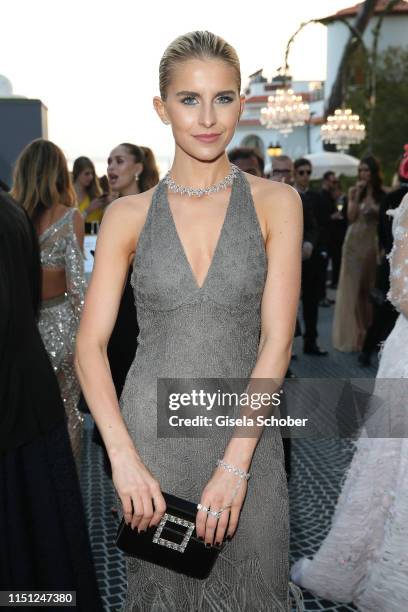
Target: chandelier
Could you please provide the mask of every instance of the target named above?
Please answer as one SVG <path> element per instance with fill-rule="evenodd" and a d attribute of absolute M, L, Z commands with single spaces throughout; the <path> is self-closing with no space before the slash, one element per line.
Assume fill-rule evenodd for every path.
<path fill-rule="evenodd" d="M 365 125 L 361 123 L 358 115 L 353 114 L 351 109 L 336 109 L 333 115 L 328 116 L 325 124 L 321 128 L 321 136 L 324 143 L 336 145 L 337 149 L 344 152 L 353 144 L 358 144 L 363 141 L 366 135 Z"/>
<path fill-rule="evenodd" d="M 267 107 L 263 107 L 260 112 L 260 123 L 268 129 L 275 129 L 285 136 L 292 132 L 293 128 L 303 126 L 310 117 L 309 105 L 304 102 L 301 95 L 296 95 L 293 90 L 284 88 L 285 89 L 277 89 L 274 95 L 269 96 Z"/>

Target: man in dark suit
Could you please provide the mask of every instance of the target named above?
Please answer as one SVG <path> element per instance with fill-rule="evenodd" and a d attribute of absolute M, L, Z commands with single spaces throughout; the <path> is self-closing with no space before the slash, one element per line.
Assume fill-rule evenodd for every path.
<path fill-rule="evenodd" d="M 281 182 L 293 186 L 293 161 L 288 155 L 280 155 L 272 158 L 272 167 L 270 173 L 270 180 L 277 182 Z M 303 206 L 304 228 L 304 242 L 309 243 L 311 239 L 313 240 L 315 226 L 314 222 L 314 218 L 310 213 L 310 208 L 305 206 L 302 201 Z M 300 324 L 297 318 L 296 323 L 295 338 L 302 335 Z M 292 358 L 296 358 L 296 355 L 292 353 Z M 310 247 L 306 246 L 306 251 Z"/>
<path fill-rule="evenodd" d="M 337 289 L 340 272 L 342 255 L 342 249 L 348 225 L 347 214 L 347 196 L 342 192 L 339 179 L 336 177 L 334 181 L 333 198 L 336 204 L 337 212 L 331 216 L 329 250 L 329 257 L 332 267 L 330 288 Z"/>
<path fill-rule="evenodd" d="M 285 155 L 282 155 L 272 158 L 271 180 L 285 183 L 291 185 L 293 184 L 293 162 L 289 156 Z M 303 246 L 303 252 L 304 256 L 308 256 L 310 248 L 317 238 L 317 226 L 310 206 L 306 203 L 302 202 L 303 206 L 304 225 Z M 291 474 L 291 437 L 284 437 L 283 442 L 285 461 L 285 467 L 288 479 Z M 296 326 L 295 336 L 301 336 L 301 328 L 297 319 Z M 294 376 L 289 367 L 285 378 L 293 378 Z M 297 356 L 292 353 L 292 358 Z"/>
<path fill-rule="evenodd" d="M 301 158 L 294 161 L 294 186 L 300 195 L 302 200 L 304 215 L 304 231 L 302 277 L 302 294 L 303 316 L 305 330 L 303 335 L 304 341 L 304 353 L 323 357 L 329 353 L 317 344 L 318 333 L 317 328 L 318 320 L 319 300 L 321 296 L 321 285 L 322 267 L 324 263 L 324 252 L 322 248 L 319 228 L 317 220 L 318 212 L 321 207 L 320 195 L 310 189 L 310 180 L 312 172 L 312 166 L 309 160 Z"/>
<path fill-rule="evenodd" d="M 334 194 L 337 179 L 334 171 L 326 171 L 323 176 L 321 188 L 319 194 L 320 198 L 316 210 L 316 217 L 319 228 L 319 233 L 318 248 L 321 254 L 320 285 L 320 291 L 321 295 L 319 305 L 324 307 L 328 307 L 334 302 L 327 297 L 326 290 L 327 270 L 332 239 L 333 220 L 340 218 L 341 214 L 338 212 Z"/>

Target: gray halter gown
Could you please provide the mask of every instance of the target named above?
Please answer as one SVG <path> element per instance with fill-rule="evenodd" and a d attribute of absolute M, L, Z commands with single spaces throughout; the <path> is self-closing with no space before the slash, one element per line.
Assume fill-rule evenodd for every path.
<path fill-rule="evenodd" d="M 198 287 L 178 234 L 169 205 L 166 185 L 161 181 L 156 188 L 137 246 L 132 277 L 139 326 L 138 351 L 128 374 L 121 399 L 122 413 L 132 438 L 145 463 L 160 483 L 162 490 L 197 503 L 204 487 L 214 470 L 217 458 L 222 458 L 231 430 L 210 439 L 157 438 L 157 377 L 249 377 L 256 362 L 260 330 L 260 306 L 267 270 L 267 261 L 261 232 L 249 186 L 244 174 L 240 171 L 234 181 L 224 222 L 212 262 L 203 286 Z M 280 433 L 275 428 L 270 435 L 263 434 L 257 446 L 250 469 L 251 477 L 237 532 L 221 553 L 208 579 L 202 580 L 191 578 L 143 561 L 127 557 L 128 590 L 124 611 L 129 612 L 286 612 L 290 609 L 288 578 L 288 498 Z"/>

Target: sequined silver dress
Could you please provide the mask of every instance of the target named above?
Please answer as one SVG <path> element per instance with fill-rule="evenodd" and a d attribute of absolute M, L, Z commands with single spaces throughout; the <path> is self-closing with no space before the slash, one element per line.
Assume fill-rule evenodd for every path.
<path fill-rule="evenodd" d="M 397 379 L 408 379 L 408 195 L 393 213 L 393 228 L 394 243 L 390 255 L 390 289 L 388 297 L 400 314 L 382 349 L 374 391 L 374 395 L 384 401 L 366 423 L 360 437 L 335 510 L 330 531 L 313 559 L 301 558 L 292 568 L 292 578 L 296 583 L 326 599 L 348 603 L 353 602 L 362 612 L 404 612 L 408 607 L 408 438 L 402 436 L 401 424 L 407 427 L 407 399 L 405 382 Z M 383 422 L 389 422 L 401 437 L 379 437 L 388 433 Z"/>
<path fill-rule="evenodd" d="M 66 279 L 66 293 L 53 299 L 43 301 L 40 308 L 39 330 L 57 376 L 66 413 L 68 430 L 74 455 L 78 466 L 80 457 L 83 418 L 77 407 L 80 391 L 74 368 L 74 359 L 75 341 L 84 299 L 86 284 L 84 274 L 83 254 L 80 248 L 74 231 L 73 220 L 75 209 L 70 208 L 58 221 L 46 229 L 39 237 L 41 253 L 41 263 L 43 268 L 65 269 Z"/>

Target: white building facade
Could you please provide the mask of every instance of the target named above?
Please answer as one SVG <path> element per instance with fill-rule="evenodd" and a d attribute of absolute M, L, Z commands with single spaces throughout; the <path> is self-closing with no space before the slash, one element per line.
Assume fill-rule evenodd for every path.
<path fill-rule="evenodd" d="M 329 96 L 337 73 L 344 47 L 350 35 L 350 29 L 341 21 L 345 19 L 348 23 L 353 24 L 361 5 L 359 4 L 340 11 L 322 20 L 327 27 L 327 72 L 325 84 L 326 99 Z M 381 26 L 380 35 L 378 41 L 378 52 L 380 53 L 390 47 L 403 47 L 408 45 L 408 2 L 400 1 L 394 6 L 392 11 L 384 17 Z M 367 50 L 371 51 L 373 44 L 373 32 L 377 25 L 380 13 L 388 5 L 388 0 L 379 0 L 374 14 L 364 32 L 363 41 Z"/>
<path fill-rule="evenodd" d="M 296 128 L 286 136 L 279 133 L 275 130 L 267 129 L 261 125 L 259 119 L 261 107 L 266 106 L 269 96 L 282 87 L 282 83 L 278 81 L 267 82 L 260 71 L 251 77 L 246 92 L 246 105 L 238 127 L 230 147 L 243 146 L 254 147 L 260 152 L 266 161 L 266 171 L 269 167 L 267 150 L 269 146 L 279 144 L 283 152 L 293 158 L 300 157 L 308 153 L 314 153 L 322 150 L 320 135 L 320 126 L 323 120 L 324 100 L 324 90 L 322 81 L 296 81 L 291 83 L 291 87 L 296 94 L 301 94 L 304 101 L 309 103 L 311 114 L 311 119 L 307 125 Z"/>
<path fill-rule="evenodd" d="M 352 25 L 362 5 L 356 4 L 322 20 L 327 27 L 327 75 L 325 81 L 296 81 L 291 83 L 291 88 L 309 104 L 312 117 L 306 126 L 296 128 L 286 137 L 261 125 L 259 118 L 261 108 L 267 105 L 268 97 L 283 85 L 277 78 L 269 82 L 263 76 L 261 70 L 251 76 L 246 91 L 246 106 L 230 148 L 238 146 L 256 147 L 264 157 L 267 171 L 270 166 L 270 159 L 267 153 L 268 146 L 279 144 L 282 148 L 282 152 L 295 159 L 309 153 L 316 153 L 323 150 L 319 129 L 324 121 L 324 109 L 335 79 L 344 48 L 350 34 L 350 29 L 341 21 L 345 19 Z M 390 13 L 383 18 L 378 47 L 380 53 L 391 46 L 404 46 L 408 44 L 408 1 L 399 1 Z M 387 4 L 387 0 L 378 0 L 375 13 L 366 29 L 363 39 L 367 49 L 372 49 L 373 31 L 379 18 L 379 14 Z"/>

